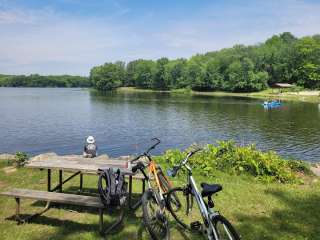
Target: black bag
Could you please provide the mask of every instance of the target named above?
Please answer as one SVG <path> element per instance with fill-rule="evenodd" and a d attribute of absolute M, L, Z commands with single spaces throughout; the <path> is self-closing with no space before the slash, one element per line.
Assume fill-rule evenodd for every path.
<path fill-rule="evenodd" d="M 127 183 L 125 180 L 125 175 L 118 169 L 108 168 L 110 169 L 100 170 L 99 168 L 99 174 L 98 189 L 100 196 L 101 200 L 105 206 L 120 206 L 124 204 L 126 200 L 127 194 Z"/>

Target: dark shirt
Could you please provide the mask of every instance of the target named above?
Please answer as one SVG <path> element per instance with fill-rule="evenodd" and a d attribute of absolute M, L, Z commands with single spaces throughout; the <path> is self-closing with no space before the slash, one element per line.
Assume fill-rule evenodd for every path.
<path fill-rule="evenodd" d="M 97 154 L 97 149 L 98 149 L 96 145 L 97 144 L 92 143 L 94 144 L 86 144 L 84 147 L 84 152 L 92 157 L 95 157 Z"/>

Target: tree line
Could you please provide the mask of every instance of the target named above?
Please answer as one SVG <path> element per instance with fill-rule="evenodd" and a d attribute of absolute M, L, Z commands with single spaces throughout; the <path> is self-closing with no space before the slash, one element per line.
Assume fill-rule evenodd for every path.
<path fill-rule="evenodd" d="M 151 60 L 139 59 L 126 63 L 121 61 L 113 62 L 108 62 L 100 66 L 93 67 L 90 72 L 90 78 L 95 88 L 102 91 L 111 90 L 123 86 L 129 86 L 147 89 L 168 90 L 173 89 L 188 88 L 200 91 L 215 91 L 246 92 L 259 91 L 267 88 L 275 83 L 291 83 L 305 88 L 314 89 L 320 88 L 320 35 L 310 36 L 299 38 L 288 32 L 273 36 L 263 43 L 250 46 L 236 45 L 234 47 L 195 55 L 188 59 L 182 58 L 171 60 L 164 57 L 157 60 Z"/>
<path fill-rule="evenodd" d="M 55 75 L 43 76 L 36 74 L 32 74 L 30 75 L 0 75 L 0 87 L 91 87 L 92 83 L 88 77 L 77 76 L 63 75 Z"/>

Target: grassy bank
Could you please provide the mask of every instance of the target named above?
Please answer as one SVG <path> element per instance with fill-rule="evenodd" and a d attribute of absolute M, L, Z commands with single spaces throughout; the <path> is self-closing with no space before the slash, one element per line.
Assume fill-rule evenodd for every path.
<path fill-rule="evenodd" d="M 298 91 L 286 91 L 280 92 L 275 89 L 269 89 L 262 91 L 258 92 L 246 93 L 237 93 L 217 91 L 213 92 L 203 92 L 195 91 L 188 89 L 180 89 L 168 91 L 164 91 L 145 89 L 141 89 L 133 87 L 122 87 L 117 89 L 117 91 L 122 92 L 161 92 L 175 94 L 183 94 L 209 96 L 214 96 L 221 97 L 225 96 L 236 97 L 246 97 L 250 98 L 269 99 L 274 99 L 274 98 L 278 99 L 294 101 L 315 102 L 320 102 L 320 91 L 309 91 L 305 90 L 297 92 Z"/>
<path fill-rule="evenodd" d="M 200 184 L 202 181 L 222 183 L 224 189 L 215 199 L 217 208 L 233 223 L 244 239 L 317 239 L 320 234 L 319 222 L 320 218 L 320 210 L 319 206 L 320 196 L 320 183 L 316 177 L 310 177 L 301 184 L 281 184 L 276 182 L 268 183 L 263 182 L 252 176 L 231 174 L 213 169 L 207 177 L 200 172 L 195 171 L 194 176 Z M 56 206 L 42 216 L 35 219 L 32 223 L 18 226 L 12 219 L 15 208 L 15 200 L 5 197 L 0 197 L 1 210 L 0 215 L 0 231 L 4 240 L 23 239 L 101 239 L 98 233 L 98 217 L 95 211 L 76 207 L 64 206 Z M 46 172 L 42 171 L 20 168 L 14 171 L 7 165 L 6 161 L 1 161 L 0 166 L 0 181 L 1 191 L 14 187 L 46 190 Z M 121 227 L 107 239 L 148 239 L 148 235 L 143 227 L 141 208 L 134 212 L 129 212 L 125 219 L 123 227 Z M 200 239 L 199 235 L 186 233 L 176 226 L 175 222 L 170 217 L 172 239 Z M 22 213 L 29 214 L 40 210 L 44 203 L 22 200 Z M 97 180 L 96 176 L 85 176 L 85 191 L 92 193 L 96 191 Z M 65 185 L 64 192 L 76 193 L 80 180 L 74 179 Z M 117 212 L 105 216 L 105 223 L 107 224 L 114 220 Z M 185 178 L 181 175 L 174 179 L 174 185 L 182 184 Z M 134 188 L 135 193 L 141 188 L 140 183 L 136 182 Z M 54 175 L 53 179 L 57 182 L 58 176 Z M 169 167 L 164 163 L 164 168 Z"/>

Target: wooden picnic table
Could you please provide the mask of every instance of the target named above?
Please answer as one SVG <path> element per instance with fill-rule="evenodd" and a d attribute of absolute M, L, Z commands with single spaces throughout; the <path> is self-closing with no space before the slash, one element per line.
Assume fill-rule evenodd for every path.
<path fill-rule="evenodd" d="M 85 158 L 81 156 L 76 155 L 67 157 L 55 155 L 45 158 L 35 158 L 30 160 L 26 165 L 27 168 L 42 169 L 40 170 L 46 169 L 48 174 L 47 175 L 47 190 L 50 192 L 57 191 L 62 192 L 63 183 L 64 184 L 76 176 L 80 174 L 80 192 L 82 191 L 83 183 L 83 174 L 97 174 L 99 169 L 118 168 L 126 175 L 129 177 L 129 188 L 128 201 L 130 209 L 134 209 L 139 206 L 141 202 L 140 200 L 136 203 L 132 205 L 131 201 L 132 199 L 132 185 L 133 183 L 132 178 L 141 179 L 142 181 L 142 194 L 145 189 L 145 179 L 142 177 L 132 172 L 131 169 L 128 169 L 128 158 L 104 158 L 100 157 L 92 158 Z M 58 185 L 52 188 L 51 187 L 52 170 L 59 170 L 59 181 Z M 63 180 L 63 171 L 68 172 L 75 173 L 67 178 Z"/>
<path fill-rule="evenodd" d="M 55 154 L 43 154 L 29 160 L 25 167 L 29 168 L 47 170 L 47 191 L 43 191 L 26 189 L 16 189 L 16 188 L 6 191 L 0 193 L 0 195 L 14 197 L 16 202 L 16 212 L 15 216 L 18 223 L 22 223 L 27 222 L 49 210 L 51 203 L 69 204 L 87 207 L 98 208 L 99 210 L 99 227 L 100 233 L 104 235 L 109 233 L 123 221 L 126 203 L 128 204 L 130 209 L 136 209 L 141 203 L 141 197 L 133 206 L 131 203 L 133 178 L 142 180 L 142 194 L 145 189 L 145 178 L 134 173 L 128 167 L 129 157 L 123 158 L 110 158 L 105 155 L 95 158 L 84 158 L 78 155 L 66 156 L 59 156 Z M 83 174 L 98 174 L 99 169 L 108 169 L 110 168 L 116 168 L 121 170 L 129 179 L 129 187 L 128 202 L 126 201 L 118 206 L 114 206 L 120 208 L 120 214 L 117 220 L 106 229 L 103 226 L 103 217 L 105 206 L 101 201 L 100 196 L 89 196 L 67 193 L 62 193 L 63 184 L 69 181 L 76 176 L 80 174 L 80 192 L 82 192 L 83 180 Z M 24 198 L 46 201 L 47 203 L 44 209 L 41 211 L 24 218 L 21 217 L 20 212 L 20 199 L 26 199 Z M 52 169 L 59 171 L 59 182 L 57 186 L 51 188 Z M 63 172 L 69 172 L 74 173 L 65 179 L 63 179 Z"/>

